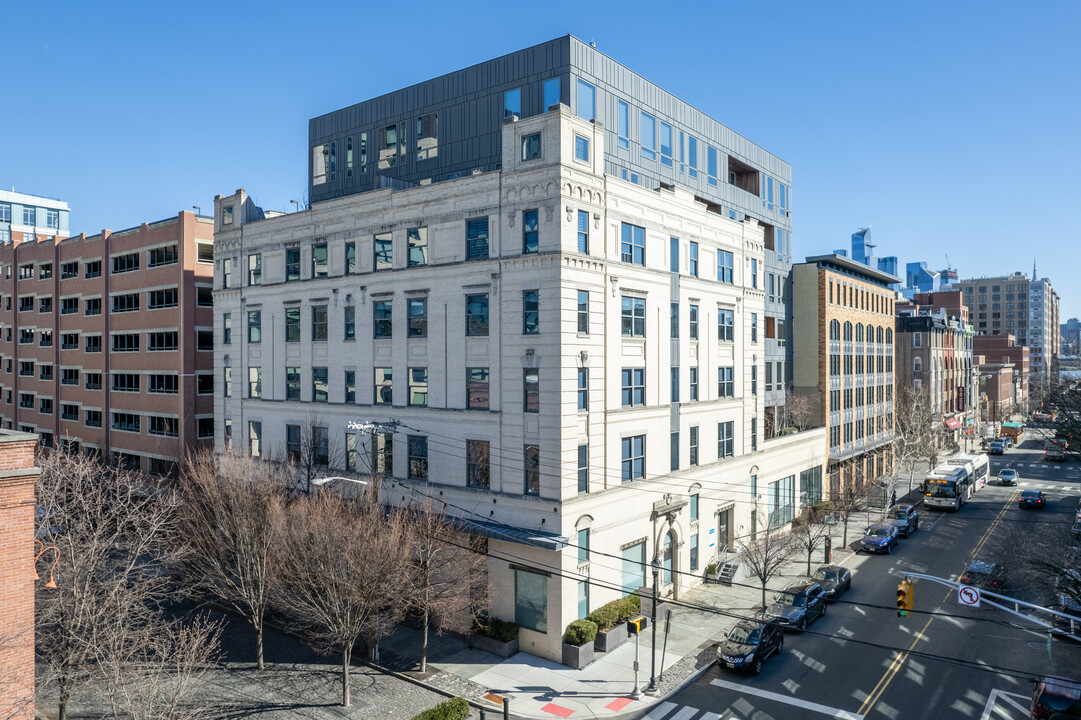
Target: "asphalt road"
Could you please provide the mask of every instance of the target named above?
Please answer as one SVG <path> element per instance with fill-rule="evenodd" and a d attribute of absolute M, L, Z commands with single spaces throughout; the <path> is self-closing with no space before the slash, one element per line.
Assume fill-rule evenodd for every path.
<path fill-rule="evenodd" d="M 922 579 L 915 582 L 916 611 L 904 619 L 895 615 L 896 584 L 906 570 L 956 580 L 970 559 L 1008 560 L 1011 532 L 1030 530 L 1034 523 L 1071 523 L 1081 490 L 1081 468 L 1074 459 L 1064 464 L 1042 463 L 1042 440 L 1033 438 L 1002 456 L 992 456 L 991 481 L 1002 467 L 1015 467 L 1021 476 L 1020 487 L 984 486 L 957 514 L 920 509 L 920 529 L 891 555 L 857 555 L 845 563 L 854 570 L 853 589 L 805 634 L 787 634 L 785 647 L 756 678 L 715 668 L 644 716 L 650 720 L 786 720 L 796 718 L 885 718 L 889 720 L 1019 720 L 1028 717 L 1029 678 L 1042 674 L 1081 676 L 1081 646 L 1057 639 L 1048 644 L 1046 634 L 1031 624 L 987 605 L 978 609 L 961 607 L 953 590 Z M 1044 512 L 1018 509 L 1015 497 L 1027 488 L 1043 489 L 1051 501 Z M 1046 600 L 1046 592 L 1017 588 L 1017 592 Z"/>

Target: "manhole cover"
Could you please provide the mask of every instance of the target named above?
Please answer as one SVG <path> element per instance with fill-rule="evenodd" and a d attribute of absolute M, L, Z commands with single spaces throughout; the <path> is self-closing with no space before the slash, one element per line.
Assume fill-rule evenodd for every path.
<path fill-rule="evenodd" d="M 1047 646 L 1045 642 L 1031 641 L 1027 641 L 1026 645 L 1033 649 L 1038 650 L 1045 650 Z"/>

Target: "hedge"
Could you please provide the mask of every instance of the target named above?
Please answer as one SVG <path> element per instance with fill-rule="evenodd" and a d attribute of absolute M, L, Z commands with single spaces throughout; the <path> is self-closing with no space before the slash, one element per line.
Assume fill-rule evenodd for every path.
<path fill-rule="evenodd" d="M 641 603 L 640 597 L 636 594 L 632 594 L 623 598 L 612 601 L 598 608 L 587 616 L 587 619 L 593 622 L 602 630 L 607 630 L 619 622 L 627 620 L 640 613 Z"/>
<path fill-rule="evenodd" d="M 434 707 L 424 711 L 414 716 L 412 720 L 464 720 L 470 715 L 470 708 L 468 702 L 463 698 L 459 697 L 455 697 Z"/>
<path fill-rule="evenodd" d="M 597 624 L 587 619 L 579 619 L 570 623 L 567 628 L 564 637 L 564 641 L 571 645 L 580 646 L 591 642 L 595 639 L 598 629 Z"/>
<path fill-rule="evenodd" d="M 481 617 L 474 618 L 473 632 L 503 642 L 508 642 L 518 638 L 520 626 L 513 622 L 504 621 L 497 618 Z"/>

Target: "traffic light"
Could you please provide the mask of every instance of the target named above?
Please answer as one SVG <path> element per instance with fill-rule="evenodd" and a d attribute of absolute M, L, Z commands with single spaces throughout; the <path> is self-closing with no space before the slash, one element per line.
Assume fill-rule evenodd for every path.
<path fill-rule="evenodd" d="M 914 586 L 912 582 L 906 579 L 897 585 L 897 613 L 899 617 L 907 617 L 907 611 L 914 610 Z"/>

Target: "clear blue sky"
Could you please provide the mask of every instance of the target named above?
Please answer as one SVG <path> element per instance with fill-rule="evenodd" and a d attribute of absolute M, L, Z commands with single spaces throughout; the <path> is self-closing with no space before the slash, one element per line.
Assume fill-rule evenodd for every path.
<path fill-rule="evenodd" d="M 1033 258 L 1061 293 L 1063 317 L 1081 316 L 1079 210 L 1081 147 L 1081 1 L 1021 2 L 928 1 L 612 2 L 412 2 L 382 7 L 367 2 L 58 2 L 37 0 L 7 3 L 0 55 L 7 79 L 0 119 L 0 187 L 63 199 L 70 204 L 72 232 L 125 228 L 198 206 L 208 212 L 214 195 L 244 187 L 266 209 L 286 210 L 305 193 L 308 118 L 570 32 L 791 163 L 793 170 L 793 240 L 797 258 L 846 246 L 853 230 L 870 224 L 879 253 L 943 268 L 948 260 L 964 277 L 1032 271 Z"/>

